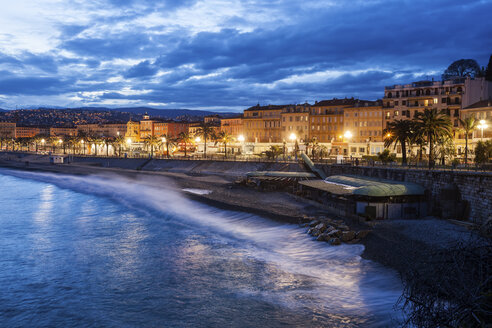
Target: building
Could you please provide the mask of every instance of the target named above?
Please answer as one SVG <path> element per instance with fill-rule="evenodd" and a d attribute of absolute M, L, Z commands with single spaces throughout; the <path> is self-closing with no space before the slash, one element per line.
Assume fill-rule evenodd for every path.
<path fill-rule="evenodd" d="M 67 137 L 72 137 L 77 136 L 77 128 L 73 127 L 50 127 L 50 131 L 49 135 L 51 136 L 60 137 L 64 136 Z"/>
<path fill-rule="evenodd" d="M 153 135 L 154 128 L 153 130 L 154 121 L 150 119 L 150 116 L 146 113 L 145 113 L 142 120 L 140 122 L 140 137 L 139 135 L 140 140 L 143 140 Z"/>
<path fill-rule="evenodd" d="M 488 100 L 483 100 L 469 106 L 461 110 L 461 118 L 464 119 L 467 117 L 475 117 L 476 120 L 479 121 L 479 125 L 476 130 L 472 134 L 472 143 L 482 139 L 487 139 L 492 138 L 492 98 Z M 484 128 L 480 128 L 480 121 L 483 121 L 485 124 Z"/>
<path fill-rule="evenodd" d="M 213 114 L 215 115 L 209 115 L 204 117 L 204 123 L 207 124 L 216 125 L 220 125 L 221 121 L 221 119 L 219 115 L 217 114 Z"/>
<path fill-rule="evenodd" d="M 221 130 L 234 137 L 236 140 L 239 139 L 239 136 L 244 135 L 243 124 L 243 115 L 242 115 L 234 117 L 226 118 L 221 119 Z"/>
<path fill-rule="evenodd" d="M 345 175 L 333 175 L 323 180 L 308 180 L 299 182 L 300 191 L 310 198 L 322 202 L 324 206 L 330 207 L 340 215 L 351 215 L 355 214 L 375 219 L 414 219 L 425 217 L 427 213 L 427 200 L 425 194 L 425 189 L 421 186 L 414 183 L 371 178 L 365 176 Z"/>
<path fill-rule="evenodd" d="M 381 102 L 365 101 L 360 101 L 353 106 L 344 108 L 344 133 L 343 137 L 349 144 L 348 153 L 347 155 L 359 157 L 366 155 L 376 155 L 384 150 L 383 134 L 383 109 Z"/>
<path fill-rule="evenodd" d="M 16 136 L 16 123 L 6 122 L 0 122 L 0 138 L 15 138 Z"/>
<path fill-rule="evenodd" d="M 131 121 L 128 121 L 126 125 L 126 129 L 125 138 L 129 141 L 133 143 L 141 141 L 140 136 L 140 124 L 141 123 L 130 120 Z"/>
<path fill-rule="evenodd" d="M 441 81 L 419 81 L 404 85 L 397 85 L 385 87 L 385 94 L 383 100 L 385 128 L 388 122 L 400 119 L 411 119 L 415 118 L 418 112 L 422 112 L 426 109 L 430 109 L 434 108 L 439 111 L 443 111 L 449 115 L 455 128 L 459 126 L 458 120 L 462 102 L 462 98 L 465 88 L 465 78 Z"/>
<path fill-rule="evenodd" d="M 335 98 L 334 99 L 317 102 L 311 107 L 310 124 L 310 138 L 316 140 L 321 143 L 332 143 L 336 146 L 335 148 L 339 150 L 343 141 L 344 129 L 344 108 L 353 106 L 357 103 L 357 99 L 351 98 L 339 99 Z"/>
<path fill-rule="evenodd" d="M 40 132 L 40 128 L 36 127 L 21 126 L 17 126 L 16 129 L 16 138 L 31 138 L 41 134 Z"/>
<path fill-rule="evenodd" d="M 284 108 L 281 113 L 281 138 L 283 142 L 287 142 L 291 141 L 291 137 L 295 137 L 298 141 L 302 143 L 309 140 L 309 118 L 311 105 L 307 104 L 295 105 L 289 105 Z"/>
<path fill-rule="evenodd" d="M 244 135 L 246 142 L 275 143 L 282 142 L 281 115 L 282 111 L 288 106 L 282 105 L 274 105 L 262 106 L 258 105 L 249 108 L 244 111 L 243 124 Z"/>
<path fill-rule="evenodd" d="M 477 78 L 471 79 L 472 78 L 467 78 L 464 83 L 465 89 L 462 99 L 462 108 L 466 108 L 480 101 L 485 100 L 492 99 L 492 82 L 487 80 L 483 77 Z"/>
<path fill-rule="evenodd" d="M 105 137 L 114 138 L 118 136 L 125 136 L 127 129 L 127 124 L 123 123 L 109 123 L 105 124 L 91 124 L 77 125 L 78 134 L 90 136 Z"/>

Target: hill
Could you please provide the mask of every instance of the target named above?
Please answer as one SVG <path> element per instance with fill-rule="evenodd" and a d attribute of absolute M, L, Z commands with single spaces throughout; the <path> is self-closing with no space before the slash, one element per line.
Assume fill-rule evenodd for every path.
<path fill-rule="evenodd" d="M 83 107 L 81 108 L 70 108 L 66 109 L 50 108 L 27 109 L 3 111 L 0 111 L 0 121 L 6 121 L 15 122 L 19 125 L 28 125 L 72 126 L 79 124 L 110 123 L 125 123 L 131 119 L 137 121 L 141 119 L 144 113 L 148 113 L 151 117 L 169 120 L 190 121 L 195 121 L 202 120 L 204 116 L 216 114 L 227 117 L 237 114 L 233 113 L 219 113 L 208 111 L 181 109 L 158 109 L 143 107 L 115 108 L 116 109 L 101 107 Z"/>

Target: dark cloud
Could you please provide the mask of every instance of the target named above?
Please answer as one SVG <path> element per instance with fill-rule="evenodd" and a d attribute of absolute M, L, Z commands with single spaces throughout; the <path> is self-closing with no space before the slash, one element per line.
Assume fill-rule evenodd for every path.
<path fill-rule="evenodd" d="M 71 82 L 51 77 L 8 77 L 0 79 L 0 92 L 5 95 L 37 95 L 41 96 L 46 95 L 52 95 L 63 94 L 71 84 Z"/>
<path fill-rule="evenodd" d="M 152 76 L 157 73 L 158 69 L 158 68 L 154 66 L 147 60 L 148 61 L 143 61 L 136 65 L 130 68 L 124 75 L 127 78 L 139 78 L 143 77 Z"/>
<path fill-rule="evenodd" d="M 60 57 L 54 52 L 43 54 L 27 52 L 16 56 L 0 54 L 1 69 L 15 68 L 23 71 L 21 76 L 27 76 L 31 67 L 41 70 L 52 77 L 34 79 L 30 82 L 24 77 L 9 76 L 0 81 L 0 94 L 47 94 L 83 91 L 102 91 L 101 100 L 122 100 L 180 104 L 184 107 L 248 106 L 259 101 L 263 103 L 284 103 L 344 96 L 374 99 L 382 96 L 385 85 L 413 82 L 418 73 L 429 74 L 428 78 L 437 77 L 452 61 L 462 58 L 474 58 L 482 65 L 486 65 L 491 49 L 486 47 L 492 43 L 492 26 L 489 22 L 492 2 L 475 0 L 395 1 L 336 1 L 334 6 L 321 7 L 317 1 L 278 0 L 269 2 L 252 0 L 242 0 L 243 8 L 259 15 L 274 13 L 268 23 L 252 25 L 249 17 L 230 16 L 217 26 L 222 29 L 197 33 L 172 24 L 148 28 L 132 26 L 132 20 L 154 12 L 167 13 L 194 5 L 196 1 L 107 0 L 101 5 L 117 12 L 114 16 L 97 19 L 93 25 L 60 25 L 60 42 L 56 51 L 69 51 L 78 57 Z M 58 77 L 63 68 L 76 64 L 85 65 L 87 69 L 69 72 L 69 77 Z M 152 90 L 147 94 L 129 96 L 117 91 L 123 88 Z M 327 71 L 344 72 L 335 78 L 315 79 L 316 73 L 322 74 Z M 133 66 L 117 66 L 116 59 L 131 59 L 139 62 Z M 107 34 L 97 32 L 97 24 L 113 27 Z M 108 77 L 123 76 L 127 80 L 114 83 L 107 82 Z M 61 79 L 80 81 L 67 86 Z M 30 87 L 22 87 L 21 82 L 26 82 Z M 188 20 L 200 19 L 191 15 Z M 305 75 L 314 77 L 311 82 Z M 30 92 L 37 85 L 39 90 Z"/>

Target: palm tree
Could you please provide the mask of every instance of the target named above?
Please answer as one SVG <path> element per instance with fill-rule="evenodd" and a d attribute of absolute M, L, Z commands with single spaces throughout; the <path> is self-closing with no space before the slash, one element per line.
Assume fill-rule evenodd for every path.
<path fill-rule="evenodd" d="M 102 137 L 102 143 L 106 148 L 106 156 L 109 157 L 109 146 L 113 143 L 113 139 L 109 137 Z"/>
<path fill-rule="evenodd" d="M 215 130 L 213 126 L 207 123 L 202 123 L 200 126 L 200 127 L 196 133 L 196 135 L 201 136 L 204 138 L 204 156 L 206 159 L 206 152 L 207 140 L 209 139 L 213 139 L 213 138 L 215 135 Z"/>
<path fill-rule="evenodd" d="M 180 132 L 178 138 L 179 140 L 184 143 L 184 156 L 187 157 L 187 145 L 192 143 L 194 141 L 189 133 L 190 132 Z"/>
<path fill-rule="evenodd" d="M 89 138 L 92 144 L 94 144 L 95 154 L 95 156 L 98 156 L 98 146 L 104 141 L 98 136 L 90 136 L 90 138 Z"/>
<path fill-rule="evenodd" d="M 225 158 L 227 158 L 227 144 L 233 141 L 234 139 L 234 137 L 225 131 L 221 131 L 217 136 L 217 142 L 219 142 L 223 144 L 224 146 L 224 150 Z"/>
<path fill-rule="evenodd" d="M 407 143 L 410 144 L 412 132 L 412 125 L 411 121 L 407 120 L 396 120 L 392 122 L 388 122 L 387 128 L 383 130 L 384 138 L 384 146 L 387 148 L 394 144 L 394 149 L 400 143 L 402 154 L 402 165 L 407 165 L 407 158 L 406 149 Z"/>
<path fill-rule="evenodd" d="M 471 116 L 464 119 L 459 119 L 461 126 L 460 130 L 465 133 L 465 165 L 467 165 L 468 161 L 468 138 L 470 133 L 477 127 L 478 123 L 478 121 L 472 116 Z"/>
<path fill-rule="evenodd" d="M 148 148 L 150 145 L 151 151 L 151 158 L 153 158 L 154 148 L 156 146 L 158 146 L 161 141 L 161 139 L 155 136 L 151 135 L 144 139 L 144 142 L 147 146 Z"/>
<path fill-rule="evenodd" d="M 410 144 L 414 144 L 419 146 L 418 157 L 418 163 L 422 162 L 423 156 L 424 146 L 426 143 L 426 136 L 423 132 L 419 127 L 418 123 L 415 121 L 411 121 L 412 127 L 412 133 L 410 137 Z"/>
<path fill-rule="evenodd" d="M 429 144 L 429 169 L 433 167 L 434 163 L 434 143 L 440 138 L 444 136 L 451 136 L 452 126 L 450 118 L 442 111 L 438 112 L 434 107 L 433 109 L 425 109 L 424 112 L 418 112 L 416 118 L 415 117 L 416 126 L 419 132 L 426 136 Z"/>
<path fill-rule="evenodd" d="M 113 139 L 112 142 L 113 145 L 115 149 L 118 149 L 118 156 L 121 157 L 121 148 L 126 142 L 124 137 L 120 135 L 119 135 Z"/>

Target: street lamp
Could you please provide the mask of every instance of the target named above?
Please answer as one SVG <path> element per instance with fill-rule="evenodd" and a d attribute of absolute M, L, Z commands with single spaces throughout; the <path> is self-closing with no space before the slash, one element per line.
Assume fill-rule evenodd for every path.
<path fill-rule="evenodd" d="M 243 135 L 241 135 L 238 137 L 238 141 L 243 142 L 244 142 L 245 139 Z"/>
<path fill-rule="evenodd" d="M 483 140 L 483 130 L 486 129 L 487 129 L 488 125 L 487 126 L 485 119 L 484 121 L 483 119 L 479 121 L 479 125 L 477 126 L 481 131 L 481 140 Z"/>
<path fill-rule="evenodd" d="M 348 140 L 350 140 L 353 136 L 351 132 L 350 131 L 346 131 L 344 135 L 344 137 Z"/>
<path fill-rule="evenodd" d="M 201 138 L 200 137 L 196 137 L 195 139 L 195 143 L 196 141 L 197 143 L 201 141 Z"/>
<path fill-rule="evenodd" d="M 84 144 L 85 142 L 82 138 L 81 142 L 83 151 L 83 155 L 85 155 L 85 145 Z"/>

